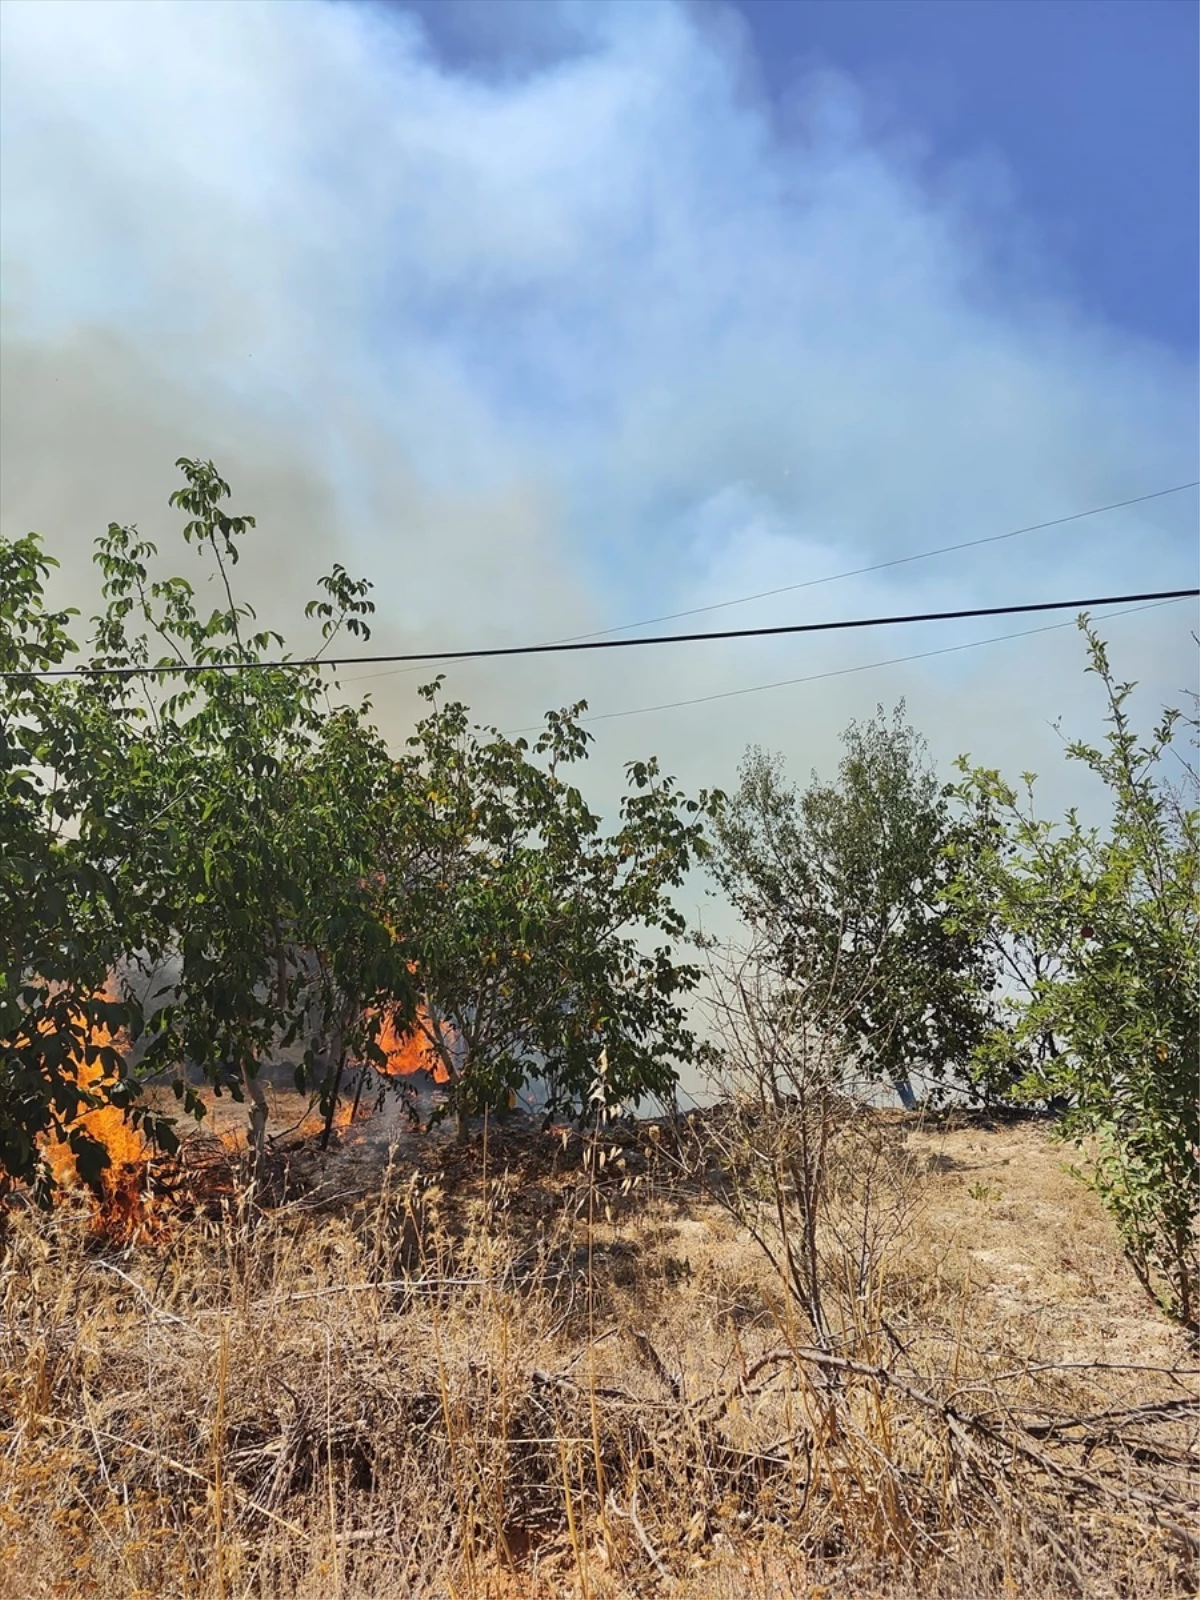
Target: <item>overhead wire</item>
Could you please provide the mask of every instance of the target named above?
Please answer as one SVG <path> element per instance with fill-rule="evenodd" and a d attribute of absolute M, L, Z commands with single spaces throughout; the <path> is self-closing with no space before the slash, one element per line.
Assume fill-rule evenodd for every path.
<path fill-rule="evenodd" d="M 583 715 L 578 720 L 583 724 L 679 709 L 786 687 L 816 682 L 965 651 L 1000 642 L 1031 637 L 1075 626 L 1074 620 L 989 637 L 927 651 L 810 674 L 652 705 Z M 1171 600 L 1160 600 L 1147 605 L 1129 607 L 1106 613 L 1096 620 L 1109 620 L 1154 609 L 1178 602 Z M 540 730 L 541 723 L 505 731 L 505 738 Z"/>
<path fill-rule="evenodd" d="M 589 640 L 335 658 L 283 658 L 267 661 L 164 662 L 152 664 L 17 670 L 0 674 L 6 680 L 109 677 L 132 678 L 319 668 L 386 662 L 425 662 L 493 659 L 586 651 L 643 648 L 663 645 L 799 635 L 1064 610 L 1081 610 L 1096 606 L 1173 600 L 1200 596 L 1200 587 L 1169 590 L 915 613 L 632 638 Z"/>
<path fill-rule="evenodd" d="M 601 638 L 637 628 L 699 615 L 869 574 L 965 550 L 1003 542 L 1037 531 L 1042 531 L 1177 494 L 1200 486 L 1200 480 L 1191 480 L 1177 485 L 991 535 L 941 546 L 754 593 L 571 636 L 550 643 L 572 643 Z M 346 682 L 362 682 L 410 673 L 420 668 L 408 666 L 385 672 L 362 675 Z"/>

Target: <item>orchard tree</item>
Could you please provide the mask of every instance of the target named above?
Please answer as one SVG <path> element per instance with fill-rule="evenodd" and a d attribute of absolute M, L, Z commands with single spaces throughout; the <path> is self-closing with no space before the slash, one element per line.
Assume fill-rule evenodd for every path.
<path fill-rule="evenodd" d="M 186 485 L 171 500 L 188 514 L 183 536 L 214 564 L 226 604 L 203 616 L 187 579 L 150 577 L 154 547 L 131 529 L 112 524 L 95 552 L 106 602 L 85 660 L 67 635 L 68 616 L 46 608 L 44 586 L 50 565 L 35 537 L 0 544 L 3 802 L 0 883 L 4 967 L 0 983 L 0 1160 L 9 1179 L 35 1180 L 48 1193 L 39 1145 L 50 1134 L 69 1138 L 84 1176 L 96 1181 L 105 1155 L 75 1123 L 79 1111 L 106 1101 L 126 1106 L 162 1144 L 173 1141 L 169 1124 L 139 1106 L 119 1033 L 144 1045 L 142 1067 L 175 1070 L 177 1091 L 196 1114 L 204 1109 L 180 1071 L 186 1061 L 200 1066 L 212 1084 L 252 1098 L 255 1156 L 262 1155 L 266 1106 L 256 1074 L 278 1045 L 305 1040 L 307 1073 L 329 1097 L 339 1059 L 352 1050 L 370 1053 L 384 1008 L 406 1015 L 412 1001 L 407 962 L 374 910 L 369 886 L 396 771 L 362 711 L 330 711 L 316 664 L 267 665 L 285 646 L 279 635 L 254 629 L 251 610 L 235 600 L 230 573 L 252 519 L 226 513 L 229 490 L 210 463 L 181 460 Z M 328 643 L 341 628 L 364 637 L 371 609 L 366 587 L 336 566 L 310 608 Z M 173 972 L 147 1018 L 133 972 Z M 34 677 L 73 660 L 80 671 L 64 680 Z"/>
<path fill-rule="evenodd" d="M 108 607 L 98 622 L 96 665 L 119 669 L 150 666 L 160 693 L 149 697 L 142 740 L 155 809 L 120 867 L 141 889 L 148 907 L 136 958 L 155 969 L 169 963 L 179 973 L 166 1002 L 148 1019 L 146 1068 L 198 1063 L 215 1087 L 250 1097 L 255 1157 L 262 1156 L 267 1110 L 258 1075 L 260 1064 L 280 1047 L 304 1042 L 303 1078 L 330 1096 L 347 1051 L 366 1049 L 380 1025 L 381 1007 L 408 1012 L 412 985 L 394 938 L 374 914 L 369 886 L 393 767 L 362 711 L 330 709 L 318 664 L 287 660 L 282 636 L 255 628 L 253 610 L 235 599 L 231 573 L 252 518 L 227 513 L 228 486 L 209 463 L 181 460 L 187 483 L 171 500 L 189 515 L 182 536 L 213 563 L 226 603 L 205 617 L 186 579 L 150 580 L 147 564 L 155 549 L 132 530 L 112 525 L 97 549 Z M 369 636 L 369 586 L 338 567 L 322 580 L 323 596 L 306 608 L 320 623 L 325 648 L 342 628 L 361 639 Z"/>
<path fill-rule="evenodd" d="M 137 1105 L 120 1038 L 138 1033 L 142 1012 L 133 996 L 117 993 L 108 982 L 142 916 L 143 902 L 120 865 L 136 846 L 139 818 L 131 798 L 148 787 L 136 716 L 118 682 L 38 676 L 60 671 L 77 650 L 67 630 L 75 613 L 49 610 L 44 589 L 54 563 L 33 534 L 18 540 L 0 540 L 0 1194 L 15 1180 L 30 1182 L 44 1201 L 50 1190 L 41 1148 L 49 1137 L 68 1142 L 82 1177 L 98 1188 L 108 1154 L 79 1121 L 81 1114 L 107 1102 L 124 1107 L 165 1144 L 171 1140 L 169 1126 Z"/>
<path fill-rule="evenodd" d="M 631 763 L 615 828 L 608 833 L 571 779 L 571 769 L 584 758 L 589 737 L 578 722 L 584 704 L 548 716 L 545 730 L 532 744 L 472 725 L 463 704 L 439 704 L 437 683 L 422 691 L 430 705 L 400 763 L 402 803 L 388 875 L 391 921 L 411 955 L 419 999 L 419 1024 L 450 1078 L 450 1105 L 459 1116 L 486 1105 L 500 1105 L 535 1076 L 546 1086 L 549 1110 L 580 1109 L 600 1086 L 609 1104 L 672 1091 L 680 1064 L 694 1060 L 700 1047 L 687 1022 L 685 999 L 699 979 L 698 968 L 675 960 L 674 945 L 686 929 L 669 893 L 707 850 L 703 827 L 718 797 L 688 798 L 652 761 Z"/>
<path fill-rule="evenodd" d="M 1115 680 L 1104 643 L 1082 617 L 1091 671 L 1100 679 L 1106 697 L 1108 732 L 1101 745 L 1073 741 L 1066 754 L 1101 780 L 1111 811 L 1106 825 L 1088 826 L 1072 808 L 1058 824 L 1036 815 L 1032 774 L 1012 788 L 997 772 L 960 763 L 965 777 L 956 792 L 973 814 L 986 814 L 989 824 L 969 852 L 957 851 L 958 876 L 951 889 L 961 927 L 973 937 L 994 930 L 1038 959 L 1026 989 L 1011 996 L 1009 1026 L 982 1041 L 980 1053 L 1024 1072 L 1016 1093 L 1028 1098 L 1057 1098 L 1065 1106 L 1062 1133 L 1088 1142 L 1091 1181 L 1118 1224 L 1128 1256 L 1143 1283 L 1169 1311 L 1195 1328 L 1198 1318 L 1196 1225 L 1200 1211 L 1200 1121 L 1195 1090 L 1200 1029 L 1198 921 L 1200 917 L 1200 823 L 1194 770 L 1179 754 L 1182 712 L 1169 707 L 1148 737 L 1136 732 L 1128 706 L 1135 685 Z"/>
<path fill-rule="evenodd" d="M 881 706 L 869 723 L 848 726 L 836 781 L 824 783 L 815 776 L 803 792 L 788 783 L 780 759 L 753 749 L 742 764 L 740 786 L 719 821 L 716 877 L 755 936 L 757 949 L 785 978 L 803 975 L 805 988 L 824 1017 L 835 1018 L 847 1065 L 892 1083 L 910 1105 L 909 1073 L 916 1068 L 938 1083 L 966 1083 L 966 1067 L 990 1020 L 991 965 L 982 941 L 948 915 L 947 888 L 953 874 L 944 854 L 958 832 L 920 736 L 904 721 L 902 705 L 887 719 Z"/>
<path fill-rule="evenodd" d="M 191 1112 L 204 1110 L 182 1067 L 198 1065 L 214 1089 L 251 1099 L 256 1169 L 264 1149 L 266 1106 L 258 1070 L 280 1047 L 303 1044 L 299 1081 L 332 1108 L 346 1060 L 383 1060 L 378 1038 L 386 1021 L 404 1030 L 420 1019 L 450 1070 L 456 1111 L 498 1099 L 535 1075 L 547 1081 L 553 1106 L 579 1105 L 600 1077 L 611 1100 L 670 1089 L 678 1064 L 698 1053 L 683 1004 L 698 975 L 671 954 L 684 925 L 669 895 L 704 849 L 703 823 L 713 797 L 690 800 L 650 762 L 630 765 L 628 791 L 611 834 L 562 775 L 586 750 L 576 713 L 553 714 L 535 747 L 471 727 L 462 705 L 434 706 L 396 762 L 361 707 L 330 706 L 318 657 L 341 630 L 365 639 L 372 609 L 367 585 L 335 566 L 309 610 L 325 641 L 317 657 L 295 660 L 234 593 L 239 547 L 255 520 L 227 510 L 230 490 L 210 462 L 181 459 L 183 538 L 209 565 L 223 602 L 206 613 L 187 578 L 153 576 L 154 546 L 134 529 L 111 524 L 95 550 L 105 600 L 85 656 L 67 635 L 69 615 L 48 609 L 44 586 L 51 564 L 35 537 L 0 544 L 0 1160 L 2 1181 L 31 1180 L 50 1193 L 41 1148 L 48 1136 L 67 1137 L 87 1178 L 96 1183 L 106 1155 L 75 1124 L 79 1112 L 105 1102 L 123 1106 L 165 1145 L 172 1127 L 139 1104 L 127 1046 L 139 1044 L 140 1072 L 167 1071 Z M 169 972 L 157 993 L 144 998 L 146 977 Z"/>

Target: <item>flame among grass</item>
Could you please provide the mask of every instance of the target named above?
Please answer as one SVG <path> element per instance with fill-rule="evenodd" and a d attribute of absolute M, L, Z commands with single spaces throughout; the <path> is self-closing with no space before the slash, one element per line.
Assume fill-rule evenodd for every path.
<path fill-rule="evenodd" d="M 120 1107 L 106 1104 L 81 1113 L 66 1132 L 80 1131 L 105 1150 L 108 1161 L 100 1176 L 100 1192 L 92 1195 L 91 1232 L 114 1242 L 126 1243 L 155 1231 L 147 1190 L 152 1152 L 141 1132 Z M 95 1023 L 88 1030 L 88 1048 L 72 1062 L 75 1080 L 81 1089 L 90 1093 L 101 1090 L 108 1076 L 102 1062 L 92 1051 L 114 1048 L 124 1054 L 129 1048 L 128 1037 Z M 68 1137 L 47 1139 L 44 1153 L 54 1181 L 62 1190 L 71 1191 L 85 1187 Z M 114 999 L 111 990 L 104 990 L 97 998 Z"/>

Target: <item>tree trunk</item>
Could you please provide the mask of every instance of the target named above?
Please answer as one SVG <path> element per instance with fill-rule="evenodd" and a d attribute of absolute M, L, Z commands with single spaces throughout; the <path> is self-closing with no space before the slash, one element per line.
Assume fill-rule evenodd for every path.
<path fill-rule="evenodd" d="M 321 1052 L 317 1059 L 323 1094 L 332 1067 L 334 1072 L 333 1087 L 328 1099 L 324 1126 L 321 1139 L 321 1149 L 327 1149 L 346 1062 L 345 1034 L 350 1018 L 336 1018 L 332 1026 L 328 1038 L 327 1048 Z"/>
<path fill-rule="evenodd" d="M 323 1130 L 321 1135 L 320 1148 L 324 1150 L 328 1148 L 345 1064 L 344 1052 L 338 1062 L 334 1079 L 333 1088 L 328 1099 Z"/>
<path fill-rule="evenodd" d="M 243 1061 L 242 1075 L 244 1087 L 251 1103 L 250 1122 L 251 1179 L 256 1196 L 262 1185 L 265 1175 L 265 1158 L 266 1130 L 269 1112 L 266 1096 L 262 1085 Z"/>

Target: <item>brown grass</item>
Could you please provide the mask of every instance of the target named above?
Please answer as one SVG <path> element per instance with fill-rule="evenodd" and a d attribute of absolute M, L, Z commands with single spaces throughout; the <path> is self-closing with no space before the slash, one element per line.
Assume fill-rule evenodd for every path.
<path fill-rule="evenodd" d="M 627 1596 L 1172 1596 L 1194 1593 L 1195 1388 L 1183 1339 L 1142 1300 L 1104 1217 L 1039 1124 L 938 1130 L 893 1121 L 908 1157 L 903 1230 L 862 1297 L 838 1300 L 836 1343 L 816 1351 L 761 1254 L 713 1197 L 718 1179 L 664 1131 L 632 1130 L 595 1143 L 493 1130 L 466 1148 L 409 1140 L 390 1167 L 357 1139 L 321 1159 L 306 1145 L 292 1163 L 293 1198 L 260 1215 L 231 1195 L 177 1224 L 169 1239 L 116 1251 L 96 1246 L 80 1210 L 13 1212 L 0 1283 L 0 1595 L 39 1596 Z"/>

